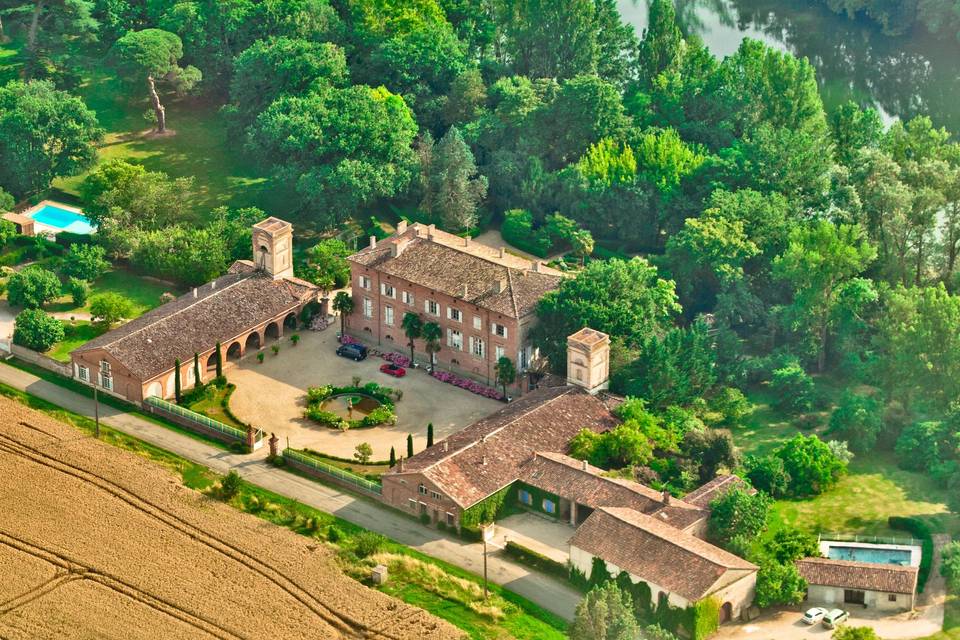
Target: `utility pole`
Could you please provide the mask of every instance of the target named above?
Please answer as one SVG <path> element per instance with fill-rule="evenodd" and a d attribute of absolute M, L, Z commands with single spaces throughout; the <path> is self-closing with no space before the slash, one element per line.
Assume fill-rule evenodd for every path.
<path fill-rule="evenodd" d="M 95 385 L 93 389 L 94 393 L 95 413 L 95 438 L 99 439 L 100 435 L 99 407 L 98 396 L 98 390 Z"/>

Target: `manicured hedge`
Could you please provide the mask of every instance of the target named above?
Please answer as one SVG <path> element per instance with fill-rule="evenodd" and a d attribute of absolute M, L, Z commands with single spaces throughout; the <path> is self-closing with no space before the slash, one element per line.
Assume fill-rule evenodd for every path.
<path fill-rule="evenodd" d="M 922 552 L 918 578 L 918 592 L 923 593 L 932 565 L 934 550 L 931 530 L 928 524 L 922 520 L 914 517 L 905 517 L 891 516 L 888 520 L 888 526 L 892 529 L 907 531 L 914 537 L 922 541 Z"/>
<path fill-rule="evenodd" d="M 521 563 L 541 572 L 566 580 L 569 579 L 570 575 L 567 565 L 563 564 L 537 552 L 511 541 L 507 541 L 505 548 L 506 555 Z"/>

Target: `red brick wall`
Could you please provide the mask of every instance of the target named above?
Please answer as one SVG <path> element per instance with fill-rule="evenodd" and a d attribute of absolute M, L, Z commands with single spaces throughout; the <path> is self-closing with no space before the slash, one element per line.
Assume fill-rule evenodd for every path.
<path fill-rule="evenodd" d="M 421 513 L 427 513 L 431 518 L 431 522 L 435 523 L 439 519 L 448 523 L 447 513 L 452 514 L 452 521 L 458 526 L 461 509 L 433 483 L 421 473 L 406 473 L 402 474 L 389 474 L 382 477 L 383 491 L 382 498 L 384 502 L 419 519 Z M 419 492 L 422 483 L 425 493 Z"/>
<path fill-rule="evenodd" d="M 519 369 L 518 353 L 535 318 L 532 314 L 522 321 L 495 313 L 464 301 L 393 276 L 382 274 L 374 269 L 353 263 L 351 268 L 354 309 L 346 324 L 348 333 L 366 342 L 409 355 L 409 347 L 401 326 L 403 315 L 408 312 L 416 313 L 424 320 L 438 323 L 443 331 L 440 350 L 435 356 L 439 366 L 473 378 L 491 386 L 495 384 L 496 347 L 502 347 L 506 356 L 510 358 Z M 448 329 L 460 330 L 462 337 L 462 351 L 448 345 Z M 470 349 L 470 337 L 484 340 L 484 357 L 474 356 Z M 419 360 L 430 361 L 422 340 L 416 340 L 415 349 Z M 429 299 L 439 303 L 439 316 L 430 315 L 425 309 L 425 304 Z M 395 298 L 381 295 L 381 283 L 394 287 Z M 447 317 L 450 306 L 461 311 L 462 319 L 458 322 Z M 492 333 L 493 323 L 506 327 L 507 333 L 505 338 Z M 412 292 L 414 299 L 413 305 L 404 304 L 402 296 L 403 291 Z M 386 306 L 393 307 L 393 325 L 386 324 Z M 371 300 L 371 317 L 365 317 L 364 299 Z M 361 285 L 361 275 L 370 278 L 370 289 L 364 289 Z M 481 326 L 479 330 L 474 328 L 474 317 L 480 317 Z"/>

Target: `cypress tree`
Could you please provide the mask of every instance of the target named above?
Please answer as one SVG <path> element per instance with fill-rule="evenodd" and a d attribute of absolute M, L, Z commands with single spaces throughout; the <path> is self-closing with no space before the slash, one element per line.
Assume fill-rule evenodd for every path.
<path fill-rule="evenodd" d="M 389 457 L 389 467 L 391 468 L 395 466 L 396 464 L 396 457 L 395 448 L 391 446 Z"/>
<path fill-rule="evenodd" d="M 199 354 L 195 352 L 194 359 L 195 388 L 198 388 L 202 386 L 202 381 L 199 360 Z"/>
<path fill-rule="evenodd" d="M 216 357 L 215 361 L 216 371 L 216 378 L 223 378 L 223 360 L 222 347 L 220 342 L 216 342 Z"/>
<path fill-rule="evenodd" d="M 412 434 L 408 434 L 407 443 L 407 457 L 409 458 L 414 455 L 414 451 L 413 438 Z"/>
<path fill-rule="evenodd" d="M 434 427 L 432 423 L 428 423 L 427 434 L 427 448 L 432 447 L 434 443 Z"/>
<path fill-rule="evenodd" d="M 175 399 L 178 404 L 181 402 L 181 392 L 182 388 L 181 383 L 181 374 L 180 370 L 181 366 L 181 362 L 178 358 L 175 361 L 175 375 L 174 379 L 175 389 Z"/>

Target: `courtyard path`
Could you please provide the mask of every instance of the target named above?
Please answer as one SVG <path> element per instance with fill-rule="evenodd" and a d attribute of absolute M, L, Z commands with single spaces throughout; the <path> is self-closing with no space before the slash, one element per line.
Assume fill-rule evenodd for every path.
<path fill-rule="evenodd" d="M 100 414 L 104 424 L 222 473 L 235 470 L 248 481 L 279 494 L 295 499 L 363 527 L 377 532 L 428 555 L 451 563 L 478 575 L 483 575 L 482 544 L 470 544 L 423 526 L 385 506 L 288 473 L 266 464 L 266 447 L 254 455 L 241 455 L 227 452 L 112 407 L 101 405 Z M 488 555 L 488 574 L 491 581 L 507 588 L 567 620 L 571 620 L 580 597 L 579 593 L 559 580 L 530 570 L 495 553 Z M 0 382 L 48 401 L 73 412 L 93 418 L 94 409 L 93 400 L 5 364 L 0 364 Z"/>

